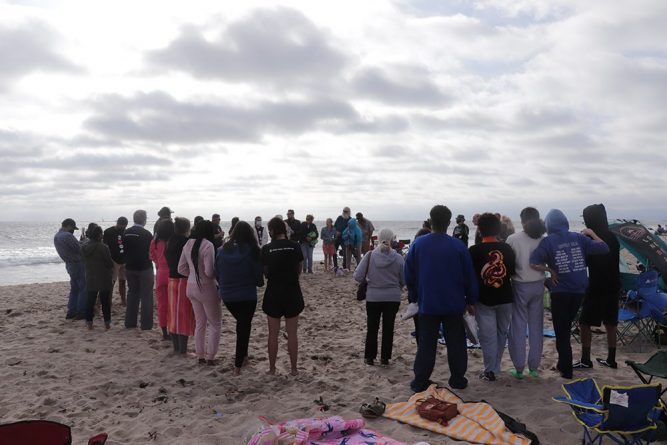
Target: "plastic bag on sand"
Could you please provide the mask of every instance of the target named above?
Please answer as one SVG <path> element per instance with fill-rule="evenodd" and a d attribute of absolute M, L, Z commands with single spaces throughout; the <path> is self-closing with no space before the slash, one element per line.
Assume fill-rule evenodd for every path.
<path fill-rule="evenodd" d="M 467 312 L 464 315 L 465 328 L 468 339 L 474 344 L 478 344 L 479 340 L 477 332 L 478 332 L 478 328 L 475 317 Z"/>

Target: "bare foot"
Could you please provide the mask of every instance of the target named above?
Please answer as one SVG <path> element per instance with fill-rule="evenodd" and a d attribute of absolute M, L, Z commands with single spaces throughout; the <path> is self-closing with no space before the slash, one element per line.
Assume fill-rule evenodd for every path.
<path fill-rule="evenodd" d="M 235 367 L 233 373 L 233 374 L 238 376 L 239 375 L 241 374 L 241 368 L 239 368 Z"/>
<path fill-rule="evenodd" d="M 244 367 L 248 366 L 249 362 L 249 358 L 246 356 L 244 359 L 243 364 L 242 362 L 242 367 Z"/>

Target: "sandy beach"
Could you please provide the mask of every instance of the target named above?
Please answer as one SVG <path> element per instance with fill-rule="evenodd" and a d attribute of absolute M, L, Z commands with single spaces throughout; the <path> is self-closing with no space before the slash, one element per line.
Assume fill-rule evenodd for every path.
<path fill-rule="evenodd" d="M 153 331 L 126 330 L 122 326 L 123 308 L 114 294 L 111 331 L 104 331 L 102 320 L 96 317 L 94 330 L 88 332 L 83 321 L 65 321 L 68 282 L 0 287 L 0 417 L 3 423 L 29 419 L 47 419 L 71 425 L 75 444 L 85 443 L 89 436 L 102 432 L 109 433 L 109 444 L 241 444 L 245 436 L 260 425 L 259 416 L 279 421 L 316 415 L 337 415 L 357 419 L 359 406 L 377 396 L 387 402 L 406 401 L 412 394 L 409 388 L 416 345 L 410 334 L 414 324 L 397 321 L 393 358 L 388 368 L 365 366 L 363 360 L 366 316 L 364 304 L 354 300 L 356 285 L 351 276 L 337 278 L 318 269 L 315 274 L 301 277 L 306 306 L 299 324 L 299 376 L 290 378 L 285 339 L 281 337 L 277 376 L 267 376 L 266 318 L 259 308 L 254 320 L 250 348 L 250 365 L 239 377 L 232 374 L 235 336 L 233 317 L 223 308 L 223 328 L 217 367 L 196 365 L 196 360 L 168 357 L 172 343 L 163 341 L 157 325 Z M 466 401 L 484 400 L 527 425 L 544 444 L 571 444 L 580 442 L 581 429 L 570 414 L 569 409 L 551 401 L 552 396 L 560 394 L 563 379 L 549 369 L 556 362 L 555 340 L 546 338 L 540 378 L 516 381 L 507 373 L 512 366 L 507 351 L 503 363 L 503 374 L 497 382 L 484 382 L 477 378 L 482 369 L 481 350 L 469 350 L 468 389 L 455 392 Z M 619 368 L 575 372 L 575 378 L 593 376 L 601 384 L 638 384 L 638 379 L 624 363 L 625 359 L 644 360 L 654 352 L 632 353 L 621 347 L 617 359 Z M 453 440 L 386 419 L 368 420 L 368 427 L 399 440 L 443 445 Z M 433 380 L 445 384 L 448 377 L 445 348 L 440 345 Z M 606 357 L 605 334 L 593 336 L 592 357 Z M 331 408 L 324 414 L 313 400 L 322 398 Z M 580 346 L 574 343 L 574 357 L 579 358 Z M 550 327 L 547 311 L 544 323 Z"/>

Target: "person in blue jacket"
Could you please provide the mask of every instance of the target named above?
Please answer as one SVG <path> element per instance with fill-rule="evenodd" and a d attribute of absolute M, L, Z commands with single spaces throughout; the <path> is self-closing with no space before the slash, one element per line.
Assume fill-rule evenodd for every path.
<path fill-rule="evenodd" d="M 478 285 L 470 253 L 465 245 L 446 233 L 451 221 L 451 211 L 444 205 L 435 205 L 430 212 L 432 233 L 420 237 L 414 241 L 407 255 L 404 266 L 405 283 L 410 293 L 417 296 L 419 310 L 418 349 L 414 365 L 414 378 L 411 384 L 411 389 L 416 392 L 424 391 L 432 383 L 430 379 L 435 363 L 439 325 L 444 322 L 448 361 L 450 372 L 449 385 L 456 389 L 464 389 L 468 383 L 465 374 L 467 370 L 467 357 L 466 338 L 463 315 L 467 311 L 473 316 L 478 295 Z"/>
<path fill-rule="evenodd" d="M 342 236 L 343 243 L 345 247 L 345 263 L 350 270 L 352 270 L 351 261 L 352 256 L 355 258 L 357 267 L 360 262 L 360 252 L 363 239 L 363 234 L 356 219 L 350 218 L 348 221 L 347 228 L 343 231 Z"/>
<path fill-rule="evenodd" d="M 227 242 L 217 250 L 215 269 L 219 287 L 219 294 L 225 306 L 236 320 L 236 332 L 237 333 L 234 374 L 240 374 L 241 368 L 247 364 L 248 358 L 248 349 L 252 320 L 257 306 L 257 288 L 264 285 L 259 246 L 252 227 L 246 221 L 239 221 L 236 225 Z"/>
<path fill-rule="evenodd" d="M 556 346 L 558 354 L 558 360 L 557 369 L 564 378 L 571 379 L 573 375 L 572 350 L 570 340 L 572 324 L 582 302 L 588 286 L 587 263 L 585 258 L 589 255 L 607 254 L 609 250 L 607 244 L 591 229 L 587 228 L 578 233 L 569 231 L 569 223 L 563 212 L 557 209 L 553 209 L 546 215 L 545 222 L 548 236 L 544 238 L 530 256 L 530 265 L 534 270 L 549 272 L 551 276 L 550 290 L 551 294 L 551 308 L 553 324 L 556 337 Z"/>

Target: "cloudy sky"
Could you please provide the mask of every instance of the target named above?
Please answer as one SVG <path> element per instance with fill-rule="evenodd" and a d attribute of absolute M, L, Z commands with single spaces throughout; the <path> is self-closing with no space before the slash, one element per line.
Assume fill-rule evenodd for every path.
<path fill-rule="evenodd" d="M 611 216 L 667 219 L 665 197 L 667 165 L 667 4 L 665 0 L 533 0 L 241 1 L 135 1 L 0 1 L 0 220 L 113 218 L 141 207 L 152 213 L 167 204 L 183 215 L 222 213 L 223 218 L 269 216 L 293 207 L 299 217 L 310 211 L 319 219 L 339 214 L 345 204 L 373 219 L 422 219 L 434 203 L 446 203 L 456 214 L 495 209 L 515 217 L 523 206 L 561 207 L 574 219 L 588 203 L 605 202 Z"/>

